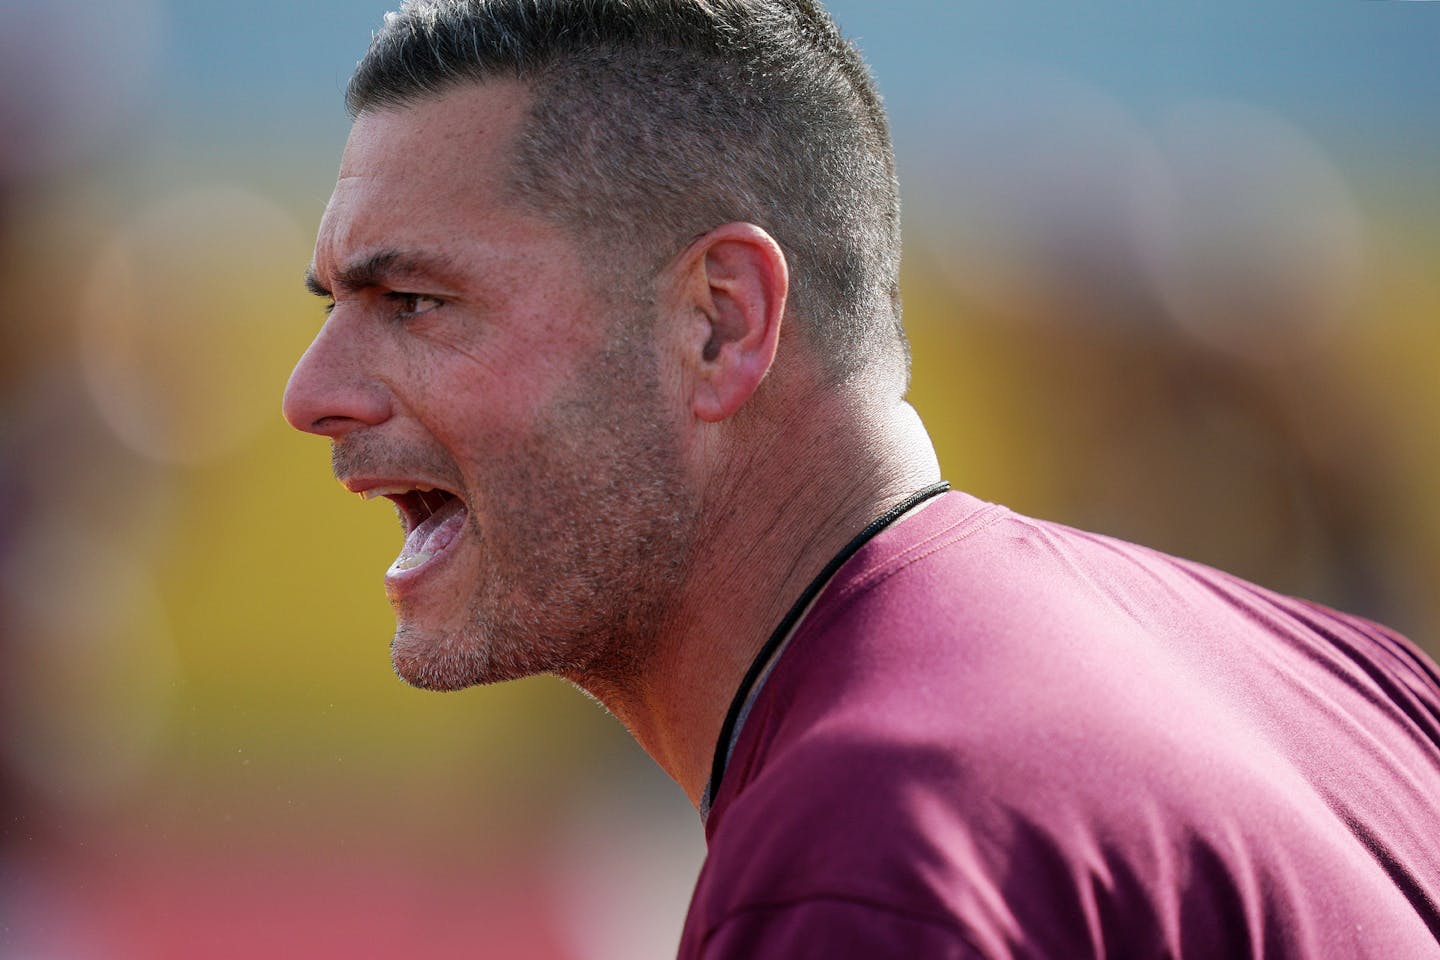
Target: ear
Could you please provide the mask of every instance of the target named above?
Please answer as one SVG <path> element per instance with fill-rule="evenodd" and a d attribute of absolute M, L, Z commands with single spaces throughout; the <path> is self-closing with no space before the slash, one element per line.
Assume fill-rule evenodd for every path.
<path fill-rule="evenodd" d="M 729 223 L 714 229 L 693 242 L 677 264 L 680 314 L 688 319 L 683 344 L 689 402 L 693 413 L 704 422 L 719 422 L 733 415 L 752 395 L 773 364 L 788 294 L 788 264 L 777 242 L 762 228 L 749 223 Z"/>

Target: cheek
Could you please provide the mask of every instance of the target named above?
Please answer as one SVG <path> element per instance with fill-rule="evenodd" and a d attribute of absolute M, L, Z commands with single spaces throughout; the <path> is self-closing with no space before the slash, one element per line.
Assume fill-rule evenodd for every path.
<path fill-rule="evenodd" d="M 524 473 L 525 466 L 575 412 L 561 410 L 584 400 L 585 386 L 599 377 L 617 390 L 626 387 L 605 379 L 607 366 L 589 324 L 570 315 L 545 316 L 531 304 L 526 310 L 494 310 L 484 317 L 456 313 L 442 322 L 400 326 L 392 348 L 396 357 L 394 390 L 439 443 L 458 459 L 467 474 Z"/>
<path fill-rule="evenodd" d="M 537 446 L 542 443 L 547 431 L 545 402 L 528 369 L 514 369 L 500 373 L 473 364 L 439 365 L 431 363 L 417 366 L 409 403 L 436 443 L 451 456 L 467 482 L 486 488 L 498 483 L 520 483 L 536 461 Z"/>

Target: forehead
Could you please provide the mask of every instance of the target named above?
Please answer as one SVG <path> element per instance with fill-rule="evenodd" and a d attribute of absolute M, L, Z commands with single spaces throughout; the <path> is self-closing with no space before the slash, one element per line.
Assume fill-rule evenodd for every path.
<path fill-rule="evenodd" d="M 530 93 L 516 81 L 498 80 L 490 82 L 459 85 L 442 93 L 404 105 L 383 107 L 362 113 L 354 123 L 341 164 L 340 177 L 372 174 L 377 168 L 414 173 L 484 173 L 503 166 L 530 106 Z"/>
<path fill-rule="evenodd" d="M 316 253 L 318 269 L 330 258 L 362 255 L 367 248 L 395 245 L 398 241 L 453 244 L 476 234 L 478 224 L 522 220 L 507 199 L 506 187 L 514 145 L 529 108 L 528 90 L 512 80 L 466 85 L 407 105 L 369 110 L 355 120 L 342 157 L 339 178 L 323 218 Z"/>

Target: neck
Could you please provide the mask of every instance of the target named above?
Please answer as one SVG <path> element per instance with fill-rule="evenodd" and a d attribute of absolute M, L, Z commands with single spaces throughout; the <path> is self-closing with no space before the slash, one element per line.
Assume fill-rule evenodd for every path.
<path fill-rule="evenodd" d="M 748 667 L 789 608 L 835 554 L 868 523 L 918 489 L 939 479 L 939 468 L 923 425 L 908 404 L 901 403 L 877 416 L 824 418 L 839 426 L 802 438 L 783 436 L 772 450 L 755 451 L 747 462 L 727 470 L 706 504 L 703 541 L 697 545 L 691 571 L 642 675 L 623 686 L 583 681 L 579 683 L 616 715 L 645 750 L 677 781 L 697 808 L 707 782 L 718 735 L 731 702 Z"/>

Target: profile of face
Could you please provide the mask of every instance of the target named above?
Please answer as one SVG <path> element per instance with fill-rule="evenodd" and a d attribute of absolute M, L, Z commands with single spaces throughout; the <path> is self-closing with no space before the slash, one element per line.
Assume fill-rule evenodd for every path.
<path fill-rule="evenodd" d="M 408 106 L 366 112 L 354 124 L 318 235 L 311 272 L 312 286 L 332 301 L 326 321 L 289 380 L 283 410 L 293 427 L 331 439 L 335 475 L 350 492 L 394 500 L 406 531 L 405 542 L 384 581 L 398 620 L 391 654 L 399 676 L 421 688 L 448 689 L 548 672 L 577 680 L 623 681 L 641 668 L 683 569 L 697 523 L 676 440 L 679 421 L 659 365 L 653 310 L 648 300 L 598 282 L 595 257 L 570 232 L 511 201 L 505 184 L 511 148 L 528 104 L 526 90 L 507 80 L 459 88 Z"/>

